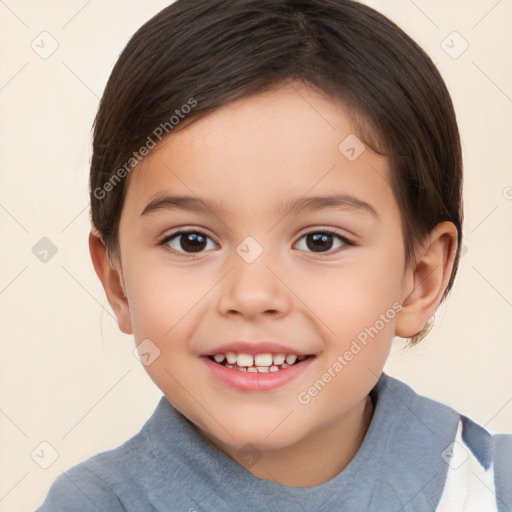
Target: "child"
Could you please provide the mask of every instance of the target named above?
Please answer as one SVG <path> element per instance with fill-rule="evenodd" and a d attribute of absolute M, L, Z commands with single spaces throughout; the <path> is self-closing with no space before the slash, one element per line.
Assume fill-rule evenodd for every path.
<path fill-rule="evenodd" d="M 352 0 L 178 0 L 151 19 L 132 37 L 111 73 L 95 122 L 90 184 L 93 228 L 89 238 L 92 261 L 123 333 L 133 334 L 145 369 L 165 395 L 140 433 L 115 450 L 100 454 L 60 475 L 39 511 L 345 511 L 503 511 L 512 509 L 512 435 L 493 435 L 448 407 L 423 397 L 382 371 L 395 335 L 416 343 L 427 333 L 431 316 L 452 287 L 460 254 L 462 226 L 462 163 L 459 136 L 451 100 L 438 71 L 426 54 L 396 25 L 372 9 Z"/>

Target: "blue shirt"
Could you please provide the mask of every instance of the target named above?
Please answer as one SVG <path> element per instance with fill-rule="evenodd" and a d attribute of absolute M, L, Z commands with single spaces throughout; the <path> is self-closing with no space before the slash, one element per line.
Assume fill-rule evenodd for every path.
<path fill-rule="evenodd" d="M 484 429 L 447 406 L 418 395 L 407 385 L 383 373 L 370 394 L 374 404 L 374 415 L 364 440 L 356 455 L 342 472 L 327 482 L 313 487 L 296 488 L 257 478 L 211 444 L 200 435 L 192 424 L 163 397 L 151 417 L 138 434 L 116 449 L 96 455 L 60 475 L 52 486 L 44 503 L 36 512 L 171 512 L 231 512 L 252 511 L 307 512 L 311 511 L 450 512 L 473 510 L 484 512 L 503 512 L 512 510 L 512 434 L 491 435 Z"/>

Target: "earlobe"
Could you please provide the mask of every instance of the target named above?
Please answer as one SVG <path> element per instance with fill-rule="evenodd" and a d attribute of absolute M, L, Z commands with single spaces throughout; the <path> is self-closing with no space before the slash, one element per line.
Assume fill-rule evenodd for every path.
<path fill-rule="evenodd" d="M 89 234 L 89 248 L 92 261 L 95 270 L 104 288 L 108 301 L 116 316 L 120 330 L 126 334 L 133 334 L 128 302 L 122 282 L 122 277 L 119 271 L 111 265 L 103 240 L 99 232 L 94 227 Z"/>
<path fill-rule="evenodd" d="M 447 221 L 437 225 L 426 238 L 424 244 L 418 248 L 414 265 L 407 269 L 403 288 L 402 309 L 397 317 L 395 328 L 395 335 L 405 338 L 411 338 L 420 332 L 435 312 L 442 298 L 450 278 L 457 249 L 457 229 L 453 223 Z"/>

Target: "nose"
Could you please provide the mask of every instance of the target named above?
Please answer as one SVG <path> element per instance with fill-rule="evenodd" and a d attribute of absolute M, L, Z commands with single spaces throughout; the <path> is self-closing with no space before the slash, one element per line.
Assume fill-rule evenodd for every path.
<path fill-rule="evenodd" d="M 275 268 L 271 268 L 267 259 L 262 256 L 252 263 L 248 263 L 235 254 L 233 260 L 233 267 L 221 284 L 222 288 L 218 302 L 218 311 L 225 316 L 238 316 L 253 320 L 261 316 L 279 318 L 288 314 L 291 307 L 291 298 L 290 293 Z"/>

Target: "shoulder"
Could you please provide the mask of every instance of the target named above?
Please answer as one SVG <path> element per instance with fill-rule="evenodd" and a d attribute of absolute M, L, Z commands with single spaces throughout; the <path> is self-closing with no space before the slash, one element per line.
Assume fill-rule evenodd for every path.
<path fill-rule="evenodd" d="M 113 490 L 90 469 L 86 461 L 61 474 L 52 485 L 44 502 L 36 512 L 98 512 L 98 510 L 107 510 L 113 512 L 123 512 L 124 508 Z"/>
<path fill-rule="evenodd" d="M 484 428 L 462 415 L 453 441 L 443 453 L 448 467 L 445 483 L 438 510 L 485 510 L 489 512 L 497 512 L 503 510 L 510 510 L 512 506 L 512 434 L 491 434 Z"/>
<path fill-rule="evenodd" d="M 441 403 L 418 394 L 406 384 L 387 375 L 379 384 L 378 390 L 385 399 L 395 409 L 407 411 L 403 418 L 410 418 L 428 429 L 422 432 L 430 432 L 429 448 L 432 467 L 436 466 L 442 475 L 442 490 L 437 511 L 479 510 L 494 511 L 512 509 L 512 434 L 493 434 L 466 416 Z"/>
<path fill-rule="evenodd" d="M 205 465 L 211 464 L 217 453 L 216 449 L 200 436 L 190 422 L 163 397 L 139 433 L 117 448 L 94 456 L 63 473 L 53 484 L 43 505 L 35 512 L 96 512 L 100 511 L 119 512 L 153 512 L 157 510 L 168 510 L 171 503 L 175 509 L 189 510 L 191 501 L 190 482 L 201 480 Z M 196 495 L 200 489 L 194 488 Z"/>
<path fill-rule="evenodd" d="M 465 416 L 461 416 L 461 426 L 460 433 L 455 440 L 468 450 L 462 462 L 467 459 L 474 475 L 481 473 L 480 481 L 485 481 L 484 473 L 489 480 L 488 487 L 496 497 L 497 504 L 501 506 L 506 505 L 509 511 L 512 507 L 512 434 L 492 434 Z"/>
<path fill-rule="evenodd" d="M 97 454 L 62 473 L 52 484 L 44 502 L 36 512 L 95 512 L 106 510 L 110 512 L 125 512 L 125 503 L 136 504 L 144 493 L 143 489 L 145 476 L 157 473 L 158 465 L 153 455 L 147 429 L 150 419 L 140 432 L 125 442 L 117 448 Z M 145 511 L 144 504 L 136 510 Z"/>
<path fill-rule="evenodd" d="M 496 487 L 499 499 L 511 510 L 512 508 L 512 434 L 498 434 L 493 437 L 493 453 L 495 480 Z"/>

